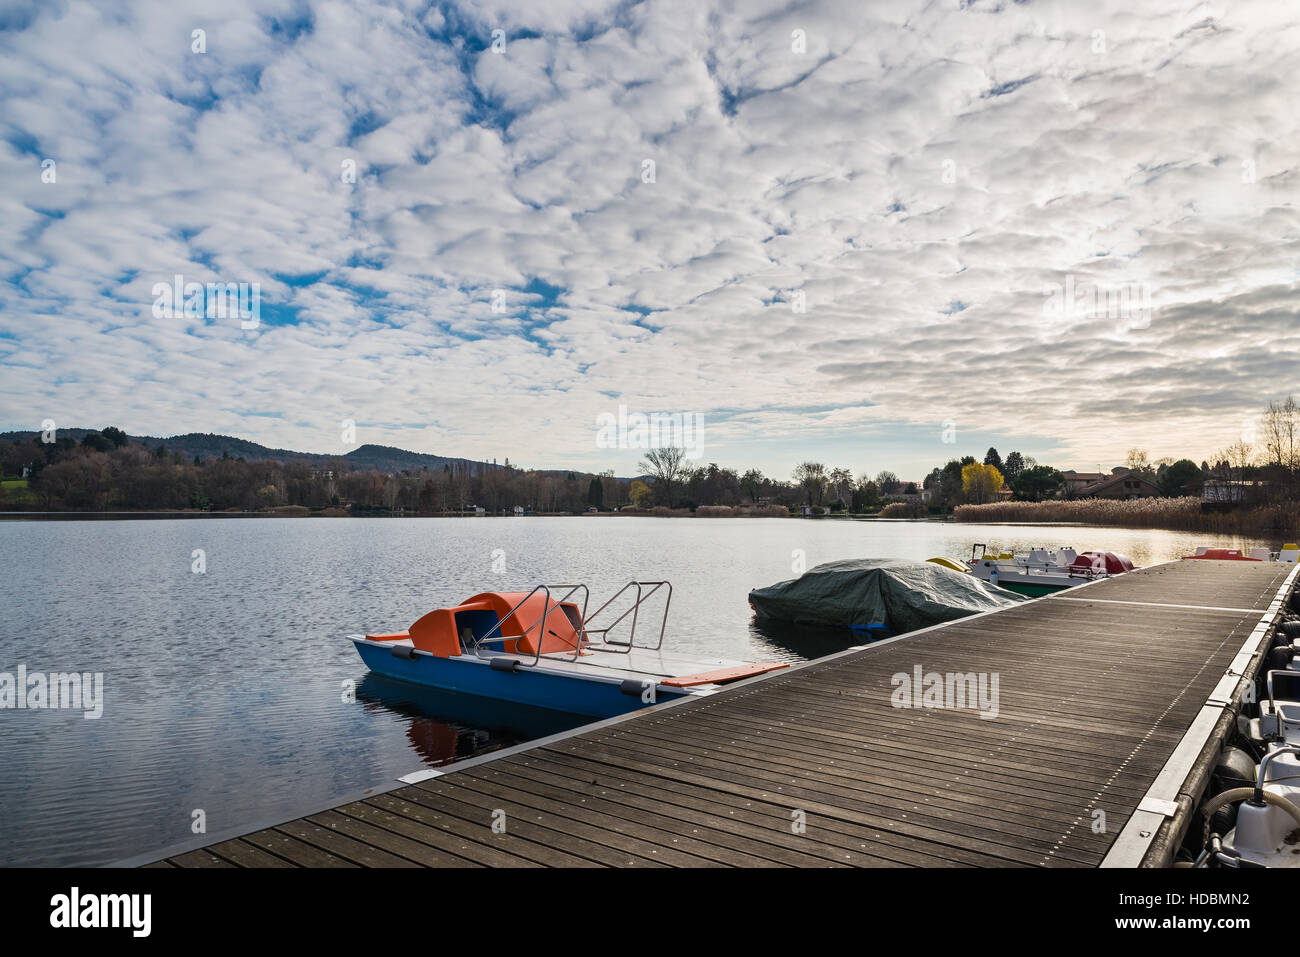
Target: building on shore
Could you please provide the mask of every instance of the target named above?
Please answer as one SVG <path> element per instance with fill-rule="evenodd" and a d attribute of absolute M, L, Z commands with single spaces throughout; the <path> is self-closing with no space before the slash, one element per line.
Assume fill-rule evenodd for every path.
<path fill-rule="evenodd" d="M 1076 495 L 1080 498 L 1098 498 L 1124 500 L 1154 497 L 1160 497 L 1164 494 L 1158 485 L 1137 473 L 1125 470 L 1083 488 Z"/>
<path fill-rule="evenodd" d="M 1061 472 L 1064 483 L 1061 490 L 1063 496 L 1067 498 L 1079 497 L 1084 489 L 1102 482 L 1114 477 L 1113 473 L 1097 472 L 1078 472 L 1071 470 Z"/>
<path fill-rule="evenodd" d="M 1266 483 L 1260 481 L 1215 479 L 1207 479 L 1202 485 L 1202 502 L 1220 505 L 1230 505 L 1259 502 L 1264 498 Z"/>

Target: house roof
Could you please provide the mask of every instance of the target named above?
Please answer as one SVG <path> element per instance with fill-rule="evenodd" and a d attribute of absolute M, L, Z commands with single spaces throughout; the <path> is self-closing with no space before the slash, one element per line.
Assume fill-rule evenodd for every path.
<path fill-rule="evenodd" d="M 1160 492 L 1159 486 L 1150 480 L 1131 472 L 1123 472 L 1112 476 L 1107 480 L 1094 483 L 1081 490 L 1081 494 L 1088 495 L 1095 494 L 1107 490 L 1121 481 L 1138 481 Z"/>

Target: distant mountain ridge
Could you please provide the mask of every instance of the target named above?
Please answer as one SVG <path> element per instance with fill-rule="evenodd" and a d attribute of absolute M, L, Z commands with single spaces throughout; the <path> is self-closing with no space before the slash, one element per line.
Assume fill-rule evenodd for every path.
<path fill-rule="evenodd" d="M 487 462 L 415 452 L 398 448 L 372 444 L 363 445 L 345 454 L 313 453 L 267 447 L 255 442 L 233 436 L 208 433 L 187 433 L 168 437 L 127 435 L 130 442 L 144 444 L 153 449 L 162 444 L 170 451 L 183 454 L 188 457 L 200 456 L 205 460 L 221 457 L 223 453 L 233 458 L 241 457 L 248 461 L 269 460 L 280 462 L 305 461 L 319 466 L 340 459 L 357 468 L 369 468 L 386 473 L 425 468 L 440 470 L 449 465 L 467 469 L 473 475 L 499 466 Z M 40 434 L 39 430 L 17 430 L 0 433 L 0 438 L 13 442 L 26 442 Z M 100 430 L 80 428 L 60 428 L 56 434 L 81 441 L 87 433 Z"/>

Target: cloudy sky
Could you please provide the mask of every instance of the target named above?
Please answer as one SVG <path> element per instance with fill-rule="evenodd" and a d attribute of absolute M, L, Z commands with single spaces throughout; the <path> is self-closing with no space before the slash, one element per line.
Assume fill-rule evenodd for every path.
<path fill-rule="evenodd" d="M 341 422 L 355 421 L 357 441 L 545 467 L 632 469 L 639 453 L 599 447 L 596 417 L 626 410 L 704 415 L 703 460 L 785 476 L 800 459 L 916 477 L 953 455 L 1016 448 L 1064 468 L 1119 464 L 1130 446 L 1198 460 L 1236 440 L 1269 399 L 1299 391 L 1300 7 L 1270 0 L 763 2 L 536 0 L 526 3 L 171 2 L 103 3 L 9 0 L 0 18 L 0 428 L 118 425 L 133 433 L 228 432 L 278 447 L 346 451 Z M 156 285 L 182 281 L 259 284 L 259 321 L 156 313 Z"/>

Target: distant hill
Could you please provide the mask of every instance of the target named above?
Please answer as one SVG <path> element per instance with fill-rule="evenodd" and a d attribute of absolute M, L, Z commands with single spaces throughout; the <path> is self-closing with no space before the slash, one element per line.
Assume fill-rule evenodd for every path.
<path fill-rule="evenodd" d="M 440 469 L 447 464 L 467 467 L 472 474 L 499 467 L 495 464 L 460 458 L 451 458 L 430 454 L 413 452 L 395 447 L 365 444 L 341 457 L 356 467 L 373 468 L 382 472 L 393 472 L 425 468 Z"/>
<path fill-rule="evenodd" d="M 386 473 L 425 468 L 440 470 L 448 464 L 467 468 L 473 475 L 498 466 L 486 462 L 414 452 L 394 447 L 366 444 L 343 455 L 305 452 L 267 447 L 251 441 L 232 436 L 207 433 L 188 433 L 169 437 L 128 435 L 129 441 L 153 448 L 164 444 L 169 451 L 181 453 L 188 457 L 200 456 L 204 459 L 220 458 L 224 454 L 250 461 L 269 460 L 281 462 L 304 461 L 320 465 L 341 459 L 356 468 L 371 469 Z M 0 433 L 0 438 L 13 442 L 25 442 L 40 434 L 38 430 L 20 430 Z M 88 432 L 99 431 L 82 428 L 58 429 L 58 436 L 72 438 L 79 442 Z"/>

